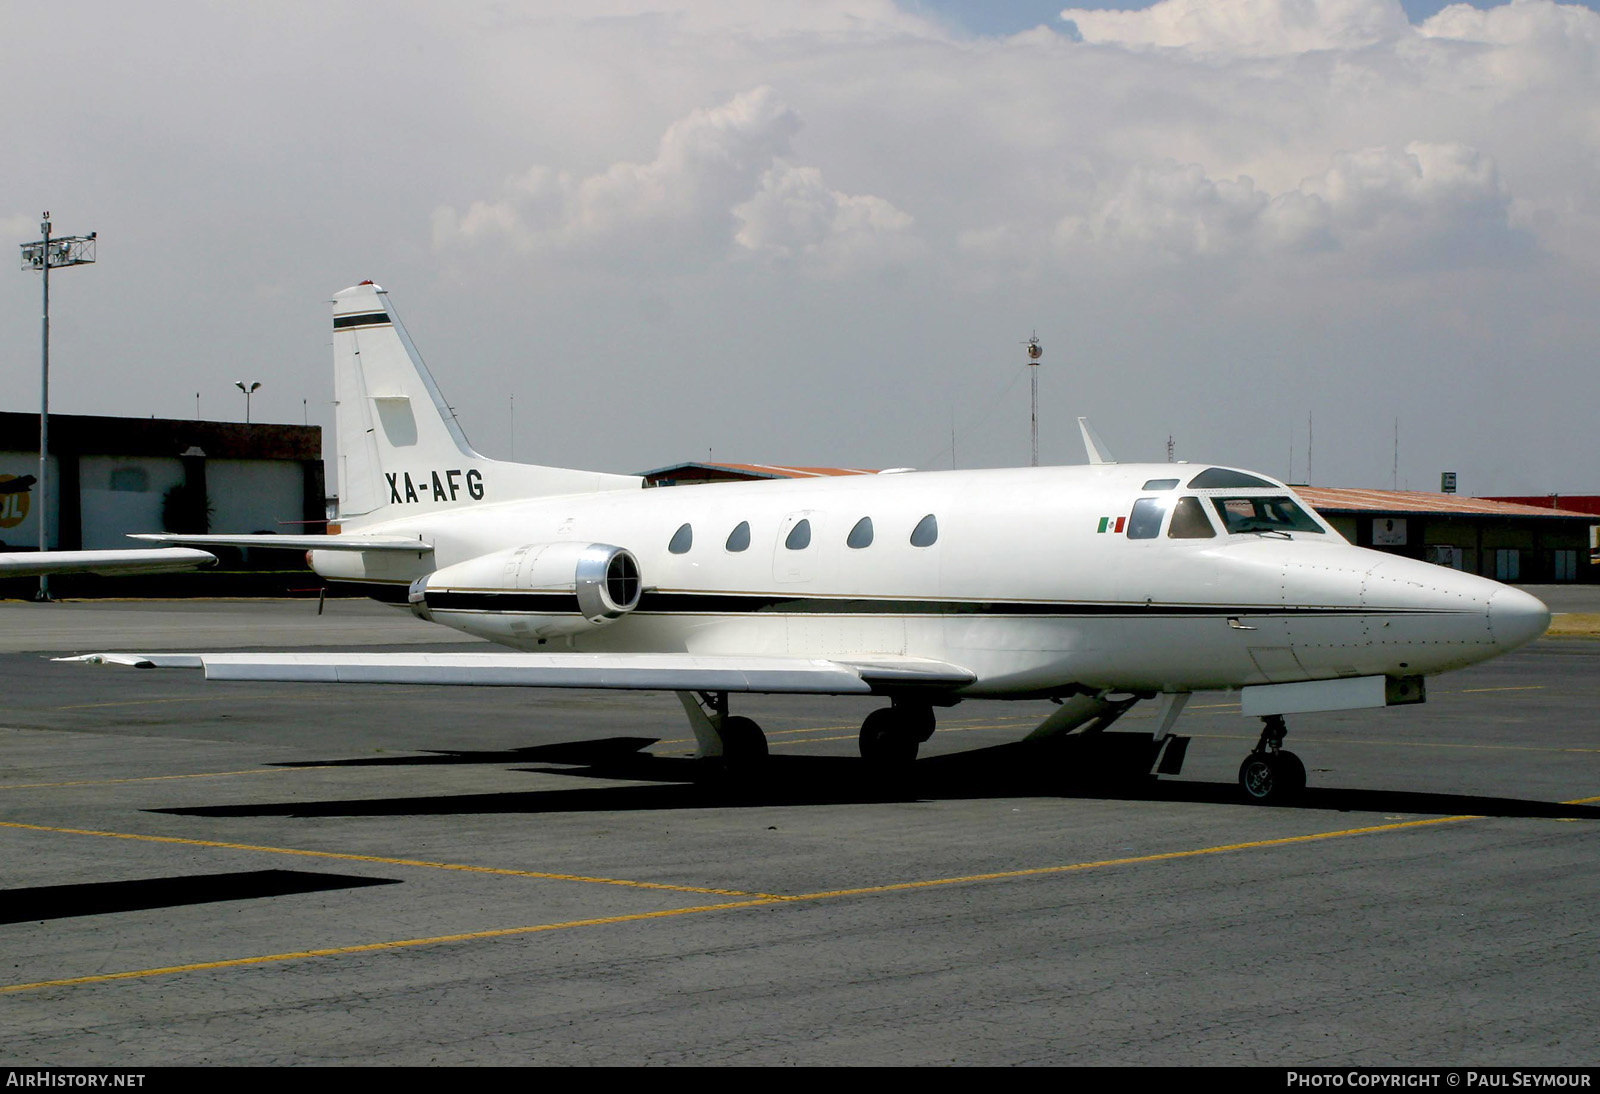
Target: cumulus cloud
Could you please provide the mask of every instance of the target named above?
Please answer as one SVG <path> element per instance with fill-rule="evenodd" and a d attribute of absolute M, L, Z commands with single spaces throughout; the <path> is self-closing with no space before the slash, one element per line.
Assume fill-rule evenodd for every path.
<path fill-rule="evenodd" d="M 1592 10 L 1573 4 L 1559 4 L 1543 0 L 1511 0 L 1513 2 L 1482 10 L 1466 3 L 1452 4 L 1442 9 L 1424 22 L 1417 30 L 1425 36 L 1507 45 L 1544 41 L 1582 42 L 1592 47 L 1600 43 L 1600 21 Z"/>
<path fill-rule="evenodd" d="M 1167 260 L 1247 254 L 1348 251 L 1376 267 L 1491 264 L 1527 247 L 1528 240 L 1512 222 L 1512 201 L 1492 157 L 1464 145 L 1411 142 L 1402 149 L 1376 148 L 1336 154 L 1326 171 L 1276 195 L 1262 190 L 1248 176 L 1212 179 L 1200 165 L 1171 162 L 1135 167 L 1123 180 L 1099 193 L 1089 210 L 1067 214 L 1057 222 L 1055 236 L 1062 249 L 1104 245 L 1143 258 Z"/>
<path fill-rule="evenodd" d="M 734 241 L 747 251 L 775 259 L 818 257 L 830 266 L 869 264 L 904 254 L 905 235 L 913 225 L 913 218 L 882 198 L 871 195 L 852 195 L 826 187 L 819 169 L 778 161 L 764 173 L 755 196 L 732 210 L 740 225 Z"/>
<path fill-rule="evenodd" d="M 1180 48 L 1198 52 L 1264 56 L 1322 50 L 1360 48 L 1410 31 L 1409 23 L 1398 0 L 1165 0 L 1138 11 L 1065 9 L 1060 16 L 1075 25 L 1083 41 L 1139 48 Z"/>
<path fill-rule="evenodd" d="M 775 257 L 825 256 L 833 262 L 868 253 L 874 237 L 906 231 L 912 219 L 880 197 L 844 193 L 825 186 L 819 169 L 795 164 L 785 157 L 802 122 L 767 86 L 739 94 L 717 107 L 696 110 L 671 124 L 660 139 L 655 159 L 647 163 L 620 162 L 599 173 L 582 178 L 538 164 L 508 184 L 499 198 L 474 202 L 462 213 L 443 206 L 434 215 L 435 246 L 506 238 L 525 251 L 575 251 L 622 242 L 635 253 L 643 244 L 657 250 L 736 248 Z"/>

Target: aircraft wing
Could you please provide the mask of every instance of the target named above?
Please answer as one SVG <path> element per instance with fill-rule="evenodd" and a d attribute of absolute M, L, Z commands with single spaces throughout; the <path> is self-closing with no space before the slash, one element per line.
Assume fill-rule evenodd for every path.
<path fill-rule="evenodd" d="M 138 534 L 129 533 L 129 538 L 153 543 L 252 548 L 256 547 L 295 550 L 356 551 L 403 551 L 424 553 L 433 551 L 433 545 L 420 540 L 397 536 L 330 535 L 226 534 L 193 534 L 154 533 Z"/>
<path fill-rule="evenodd" d="M 0 577 L 22 577 L 55 574 L 88 573 L 105 575 L 155 574 L 196 570 L 216 564 L 217 558 L 206 551 L 183 548 L 162 549 L 92 550 L 71 550 L 16 553 L 0 553 Z"/>
<path fill-rule="evenodd" d="M 56 660 L 155 668 L 202 668 L 208 680 L 229 680 L 452 685 L 819 694 L 870 694 L 909 689 L 951 690 L 974 682 L 975 674 L 961 667 L 928 659 L 874 655 L 857 660 L 663 653 L 472 653 L 94 653 Z"/>

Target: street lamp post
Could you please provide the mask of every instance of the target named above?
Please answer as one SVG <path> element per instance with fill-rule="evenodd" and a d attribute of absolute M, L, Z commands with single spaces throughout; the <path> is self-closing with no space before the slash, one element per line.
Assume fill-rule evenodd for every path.
<path fill-rule="evenodd" d="M 247 386 L 244 381 L 237 381 L 236 386 L 245 394 L 246 402 L 246 424 L 250 424 L 250 399 L 252 394 L 262 386 L 260 382 L 252 382 Z"/>
<path fill-rule="evenodd" d="M 40 456 L 39 484 L 39 551 L 48 551 L 48 481 L 49 307 L 49 273 L 52 268 L 94 263 L 97 232 L 92 232 L 87 236 L 52 237 L 50 215 L 46 210 L 42 215 L 42 240 L 22 244 L 22 269 L 40 271 L 42 275 Z M 48 577 L 41 575 L 36 600 L 49 600 Z"/>

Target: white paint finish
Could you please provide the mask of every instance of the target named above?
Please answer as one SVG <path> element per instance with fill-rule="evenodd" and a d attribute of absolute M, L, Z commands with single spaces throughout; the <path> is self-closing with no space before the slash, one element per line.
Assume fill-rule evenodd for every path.
<path fill-rule="evenodd" d="M 1241 692 L 1242 712 L 1247 716 L 1281 715 L 1294 713 L 1372 708 L 1386 705 L 1384 676 L 1365 677 L 1246 687 Z"/>
<path fill-rule="evenodd" d="M 90 573 L 103 575 L 154 574 L 190 571 L 205 568 L 215 564 L 216 558 L 207 552 L 182 548 L 163 549 L 85 550 L 14 553 L 0 553 L 0 576 L 15 577 L 51 574 Z"/>

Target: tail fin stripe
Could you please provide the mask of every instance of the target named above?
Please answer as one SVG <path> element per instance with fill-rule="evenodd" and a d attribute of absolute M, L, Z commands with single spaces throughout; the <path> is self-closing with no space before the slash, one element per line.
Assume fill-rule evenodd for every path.
<path fill-rule="evenodd" d="M 334 329 L 339 329 L 390 324 L 391 320 L 387 312 L 376 312 L 376 313 L 336 316 L 333 320 Z"/>

